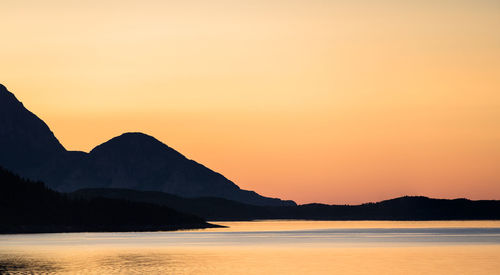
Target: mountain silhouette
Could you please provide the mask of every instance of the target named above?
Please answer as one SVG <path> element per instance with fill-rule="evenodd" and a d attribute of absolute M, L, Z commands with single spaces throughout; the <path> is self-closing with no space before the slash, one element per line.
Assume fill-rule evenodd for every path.
<path fill-rule="evenodd" d="M 45 123 L 35 115 L 25 108 L 21 102 L 0 83 L 0 164 L 6 168 L 18 172 L 24 176 L 33 177 L 39 173 L 38 168 L 51 159 L 58 158 L 66 151 Z"/>
<path fill-rule="evenodd" d="M 0 165 L 29 179 L 44 181 L 49 187 L 58 191 L 69 192 L 84 188 L 123 188 L 146 191 L 161 191 L 185 197 L 218 197 L 254 205 L 267 205 L 272 206 L 295 205 L 296 202 L 264 197 L 252 191 L 243 190 L 222 175 L 184 156 L 153 137 L 142 133 L 125 133 L 98 146 L 88 153 L 76 151 L 67 151 L 60 143 L 44 122 L 28 110 L 0 83 Z"/>

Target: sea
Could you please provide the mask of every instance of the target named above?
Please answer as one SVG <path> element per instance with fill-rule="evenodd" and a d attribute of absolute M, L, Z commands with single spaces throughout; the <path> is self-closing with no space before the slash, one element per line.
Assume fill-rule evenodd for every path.
<path fill-rule="evenodd" d="M 210 229 L 164 232 L 24 234 L 0 235 L 0 273 L 5 274 L 405 274 L 500 274 L 500 221 L 315 221 L 293 220 L 267 220 L 242 222 L 213 222 L 227 227 Z"/>

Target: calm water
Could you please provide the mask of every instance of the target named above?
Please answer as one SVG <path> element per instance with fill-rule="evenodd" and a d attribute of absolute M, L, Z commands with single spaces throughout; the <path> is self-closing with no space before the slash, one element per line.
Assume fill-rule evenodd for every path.
<path fill-rule="evenodd" d="M 128 233 L 81 233 L 14 235 L 0 235 L 0 272 L 15 274 L 174 274 L 500 274 L 500 221 L 396 222 L 363 221 L 359 222 L 317 221 L 260 221 L 256 222 L 231 222 L 219 223 L 230 228 L 174 232 Z"/>

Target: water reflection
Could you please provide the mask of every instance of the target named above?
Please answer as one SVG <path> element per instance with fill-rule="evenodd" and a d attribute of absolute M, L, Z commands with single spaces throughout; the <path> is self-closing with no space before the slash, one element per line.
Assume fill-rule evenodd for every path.
<path fill-rule="evenodd" d="M 338 226 L 338 222 L 315 222 L 303 221 L 285 222 L 267 221 L 263 222 L 227 223 L 231 228 L 224 231 L 220 229 L 200 231 L 131 233 L 80 233 L 60 234 L 0 235 L 0 273 L 15 274 L 223 274 L 399 274 L 445 273 L 494 274 L 500 270 L 500 222 L 473 222 L 450 225 L 443 221 L 438 224 L 421 222 L 410 227 L 403 223 L 386 227 L 376 222 Z"/>
<path fill-rule="evenodd" d="M 57 266 L 57 263 L 53 261 L 45 260 L 35 257 L 30 257 L 26 255 L 22 255 L 0 254 L 0 274 L 3 274 L 9 272 L 13 274 L 27 274 L 56 273 L 57 271 L 61 271 L 61 268 Z"/>

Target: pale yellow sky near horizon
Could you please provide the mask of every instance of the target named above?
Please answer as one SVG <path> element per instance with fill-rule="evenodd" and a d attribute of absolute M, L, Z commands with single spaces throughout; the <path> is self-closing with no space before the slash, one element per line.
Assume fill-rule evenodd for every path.
<path fill-rule="evenodd" d="M 422 195 L 447 198 L 500 199 L 500 30 L 500 2 L 491 0 L 421 1 L 364 0 L 360 1 L 295 0 L 215 1 L 4 1 L 0 1 L 0 81 L 32 111 L 44 120 L 67 149 L 88 151 L 97 145 L 124 132 L 139 131 L 152 135 L 187 156 L 226 176 L 244 189 L 254 190 L 264 195 L 294 200 L 298 202 L 355 203 L 380 200 L 403 195 Z"/>

